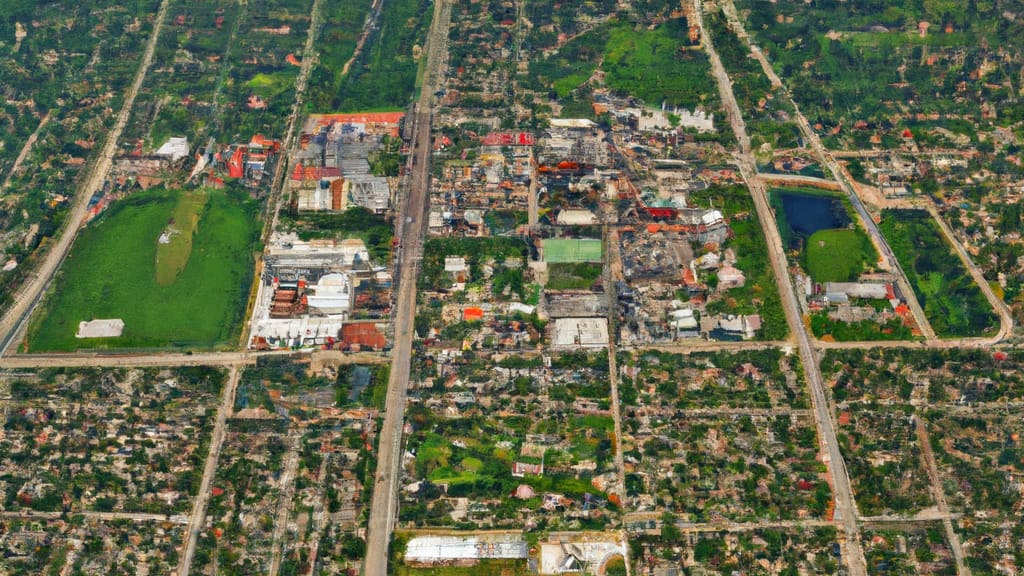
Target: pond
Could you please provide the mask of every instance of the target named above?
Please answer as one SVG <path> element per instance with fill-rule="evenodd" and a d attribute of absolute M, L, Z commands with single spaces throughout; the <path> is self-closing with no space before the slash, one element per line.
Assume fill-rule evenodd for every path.
<path fill-rule="evenodd" d="M 835 197 L 783 192 L 778 192 L 781 199 L 786 221 L 794 234 L 806 238 L 820 230 L 842 228 L 848 226 L 850 222 L 849 216 L 840 198 Z"/>

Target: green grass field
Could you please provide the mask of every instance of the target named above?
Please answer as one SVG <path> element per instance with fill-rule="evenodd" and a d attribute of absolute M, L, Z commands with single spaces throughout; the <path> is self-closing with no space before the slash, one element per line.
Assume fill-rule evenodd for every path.
<path fill-rule="evenodd" d="M 842 229 L 818 230 L 807 241 L 805 247 L 807 271 L 816 282 L 841 282 L 854 281 L 863 272 L 866 267 L 874 265 L 877 255 L 868 237 L 861 230 Z"/>
<path fill-rule="evenodd" d="M 156 250 L 156 268 L 155 272 L 157 283 L 162 286 L 167 286 L 173 283 L 187 264 L 191 252 L 193 240 L 201 215 L 209 200 L 209 193 L 205 189 L 182 193 L 179 197 L 170 220 L 167 224 L 168 243 L 158 243 Z"/>
<path fill-rule="evenodd" d="M 257 205 L 246 198 L 221 191 L 209 191 L 205 208 L 198 210 L 197 196 L 186 196 L 180 191 L 153 190 L 139 193 L 114 204 L 109 211 L 83 230 L 54 282 L 45 302 L 28 329 L 28 351 L 71 351 L 80 348 L 116 348 L 181 346 L 209 348 L 234 341 L 252 281 L 253 252 L 259 229 Z M 157 239 L 173 217 L 194 210 L 199 219 L 183 268 L 169 284 L 161 285 L 157 278 Z M 123 337 L 104 339 L 75 339 L 79 322 L 98 318 L 121 318 L 126 322 Z"/>
<path fill-rule="evenodd" d="M 549 263 L 567 263 L 600 262 L 603 254 L 602 241 L 595 239 L 543 239 L 544 260 Z"/>

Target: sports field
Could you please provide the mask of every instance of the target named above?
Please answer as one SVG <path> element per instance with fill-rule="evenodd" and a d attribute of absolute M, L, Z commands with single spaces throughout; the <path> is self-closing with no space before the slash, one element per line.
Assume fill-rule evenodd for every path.
<path fill-rule="evenodd" d="M 599 239 L 544 239 L 543 243 L 544 261 L 551 263 L 568 263 L 601 262 L 603 253 L 602 243 Z"/>
<path fill-rule="evenodd" d="M 808 238 L 805 247 L 807 271 L 816 282 L 854 282 L 866 267 L 874 266 L 877 254 L 870 240 L 864 232 L 858 229 L 831 229 L 817 231 Z"/>
<path fill-rule="evenodd" d="M 234 342 L 252 280 L 253 252 L 259 231 L 258 206 L 246 197 L 216 190 L 196 192 L 150 190 L 114 203 L 110 210 L 82 231 L 30 326 L 27 345 L 30 352 L 67 351 L 82 348 L 183 347 L 210 348 Z M 126 326 L 120 338 L 75 339 L 78 322 L 100 318 L 122 318 Z M 171 243 L 160 244 L 159 237 L 172 228 Z"/>

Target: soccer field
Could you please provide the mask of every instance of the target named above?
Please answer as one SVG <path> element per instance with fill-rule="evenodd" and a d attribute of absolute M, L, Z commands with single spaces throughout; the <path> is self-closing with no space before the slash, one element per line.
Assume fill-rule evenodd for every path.
<path fill-rule="evenodd" d="M 215 190 L 200 194 L 159 190 L 141 192 L 119 201 L 81 233 L 30 326 L 27 339 L 29 352 L 68 351 L 80 348 L 123 348 L 181 346 L 208 348 L 234 342 L 252 281 L 253 251 L 260 227 L 256 202 Z M 121 318 L 126 325 L 120 338 L 77 339 L 75 335 L 80 321 Z M 172 227 L 182 236 L 189 234 L 191 242 L 160 244 L 159 237 Z"/>
<path fill-rule="evenodd" d="M 546 239 L 542 242 L 545 262 L 552 263 L 568 263 L 601 262 L 603 253 L 602 242 L 597 239 Z"/>

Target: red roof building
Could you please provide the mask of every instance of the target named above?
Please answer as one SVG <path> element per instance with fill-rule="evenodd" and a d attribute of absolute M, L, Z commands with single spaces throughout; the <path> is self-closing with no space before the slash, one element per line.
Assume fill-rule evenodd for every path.
<path fill-rule="evenodd" d="M 387 342 L 385 336 L 377 329 L 375 324 L 371 322 L 359 322 L 346 324 L 342 327 L 341 334 L 341 339 L 343 343 L 350 347 L 356 345 L 362 348 L 368 348 L 380 350 L 385 347 Z"/>
<path fill-rule="evenodd" d="M 232 178 L 242 178 L 244 175 L 244 156 L 246 151 L 245 147 L 241 146 L 237 148 L 228 162 L 228 166 L 229 176 Z"/>

